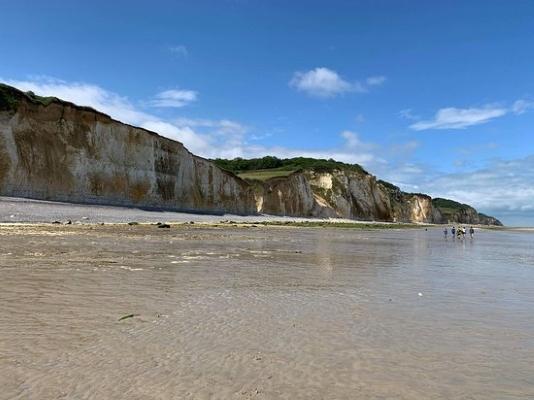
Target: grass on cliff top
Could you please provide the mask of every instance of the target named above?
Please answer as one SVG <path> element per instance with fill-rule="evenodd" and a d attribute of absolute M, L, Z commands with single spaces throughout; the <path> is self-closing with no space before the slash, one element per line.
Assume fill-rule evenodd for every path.
<path fill-rule="evenodd" d="M 265 170 L 256 170 L 243 172 L 239 172 L 237 175 L 241 178 L 247 180 L 266 181 L 272 178 L 286 177 L 292 174 L 296 170 L 276 169 L 267 169 Z"/>
<path fill-rule="evenodd" d="M 5 111 L 14 110 L 18 107 L 18 103 L 20 99 L 25 98 L 35 104 L 39 104 L 45 106 L 46 106 L 59 99 L 52 97 L 47 97 L 39 96 L 30 91 L 26 92 L 23 92 L 11 86 L 0 83 L 0 110 Z"/>
<path fill-rule="evenodd" d="M 334 170 L 349 170 L 365 174 L 369 174 L 359 164 L 349 164 L 336 161 L 332 159 L 319 159 L 304 157 L 299 157 L 286 159 L 282 159 L 272 156 L 267 156 L 262 158 L 245 159 L 241 158 L 235 158 L 231 160 L 225 159 L 218 159 L 212 160 L 218 167 L 238 174 L 250 171 L 269 170 L 284 170 L 292 172 L 297 170 L 306 169 L 311 169 L 320 172 L 330 172 Z"/>
<path fill-rule="evenodd" d="M 436 198 L 432 199 L 432 201 L 433 206 L 438 208 L 443 211 L 444 210 L 455 212 L 455 211 L 464 210 L 470 208 L 470 206 L 465 204 L 460 203 L 449 199 L 440 198 Z"/>

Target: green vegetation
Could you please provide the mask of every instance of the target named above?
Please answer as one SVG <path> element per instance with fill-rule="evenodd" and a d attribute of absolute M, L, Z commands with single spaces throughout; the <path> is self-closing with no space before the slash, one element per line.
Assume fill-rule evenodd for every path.
<path fill-rule="evenodd" d="M 218 159 L 212 160 L 218 167 L 239 174 L 248 171 L 260 171 L 269 170 L 288 171 L 292 172 L 307 169 L 312 169 L 319 172 L 330 172 L 334 170 L 349 170 L 365 174 L 369 174 L 359 164 L 349 164 L 336 161 L 332 159 L 317 159 L 304 157 L 300 157 L 287 159 L 282 159 L 272 156 L 265 156 L 267 157 L 250 159 L 236 158 L 231 160 L 223 159 Z"/>
<path fill-rule="evenodd" d="M 453 211 L 456 211 L 465 210 L 471 207 L 469 205 L 460 203 L 452 200 L 441 198 L 434 198 L 432 201 L 433 206 L 443 210 L 444 209 L 449 209 Z"/>
<path fill-rule="evenodd" d="M 46 97 L 35 95 L 33 92 L 29 91 L 24 93 L 33 103 L 37 103 L 43 105 L 43 106 L 47 106 L 53 102 L 59 100 L 55 97 Z"/>
<path fill-rule="evenodd" d="M 466 211 L 471 208 L 469 205 L 460 203 L 452 200 L 440 198 L 432 199 L 432 203 L 433 207 L 437 208 L 441 213 L 446 220 L 457 220 L 460 213 Z"/>
<path fill-rule="evenodd" d="M 0 83 L 0 111 L 8 111 L 15 110 L 18 106 L 19 101 L 24 97 L 33 103 L 42 105 L 46 106 L 53 102 L 59 100 L 54 97 L 46 97 L 35 95 L 32 91 L 23 92 L 13 87 Z"/>
<path fill-rule="evenodd" d="M 239 177 L 246 180 L 250 180 L 265 181 L 272 178 L 282 177 L 286 177 L 292 174 L 294 171 L 283 169 L 275 168 L 277 169 L 270 169 L 258 170 L 242 172 L 236 173 Z"/>
<path fill-rule="evenodd" d="M 18 104 L 16 93 L 12 87 L 0 83 L 0 111 L 6 111 L 13 110 L 17 108 Z"/>
<path fill-rule="evenodd" d="M 378 183 L 390 190 L 395 192 L 399 192 L 401 191 L 400 188 L 393 184 L 389 182 L 382 180 L 379 179 L 377 182 Z"/>

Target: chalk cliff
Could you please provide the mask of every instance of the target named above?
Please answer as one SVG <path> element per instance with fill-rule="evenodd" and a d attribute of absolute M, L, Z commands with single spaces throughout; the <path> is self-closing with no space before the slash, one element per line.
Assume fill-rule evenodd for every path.
<path fill-rule="evenodd" d="M 433 210 L 430 196 L 415 194 L 408 194 L 388 188 L 373 176 L 367 173 L 347 170 L 319 171 L 308 169 L 291 174 L 287 177 L 270 179 L 264 182 L 256 184 L 256 197 L 258 210 L 265 213 L 279 215 L 302 216 L 332 217 L 367 220 L 425 222 L 429 223 L 433 222 Z"/>
<path fill-rule="evenodd" d="M 442 223 L 455 222 L 465 223 L 500 224 L 496 219 L 479 214 L 474 209 L 443 213 L 442 208 L 426 195 L 405 193 L 395 186 L 377 179 L 360 168 L 303 168 L 284 177 L 269 179 L 265 181 L 245 181 L 232 172 L 220 168 L 212 162 L 192 154 L 180 143 L 160 136 L 155 133 L 119 122 L 98 111 L 53 98 L 43 98 L 0 83 L 0 195 L 73 202 L 159 208 L 197 212 L 249 214 L 262 213 L 306 217 L 338 217 L 354 219 L 406 222 Z"/>
<path fill-rule="evenodd" d="M 458 223 L 469 224 L 492 225 L 502 226 L 502 223 L 498 219 L 478 212 L 472 207 L 466 204 L 462 204 L 448 199 L 436 198 L 431 201 L 434 208 L 440 211 L 440 216 L 434 219 L 436 223 Z"/>
<path fill-rule="evenodd" d="M 53 98 L 42 98 L 5 85 L 0 85 L 0 195 L 64 201 L 164 208 L 202 212 L 249 214 L 256 212 L 254 196 L 249 185 L 231 173 L 220 169 L 209 161 L 191 154 L 181 143 L 167 139 L 149 131 L 124 124 L 90 108 L 82 107 Z"/>

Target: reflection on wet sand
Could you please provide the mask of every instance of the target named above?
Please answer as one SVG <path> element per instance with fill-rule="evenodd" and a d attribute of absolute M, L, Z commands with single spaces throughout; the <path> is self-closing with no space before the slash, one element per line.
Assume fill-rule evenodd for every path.
<path fill-rule="evenodd" d="M 534 253 L 531 233 L 480 232 L 475 240 L 461 242 L 443 239 L 441 230 L 360 231 L 343 229 L 229 228 L 184 227 L 160 230 L 150 226 L 102 226 L 0 227 L 0 399 L 106 398 L 149 399 L 247 399 L 530 399 L 534 393 L 534 325 L 531 318 L 534 307 Z"/>

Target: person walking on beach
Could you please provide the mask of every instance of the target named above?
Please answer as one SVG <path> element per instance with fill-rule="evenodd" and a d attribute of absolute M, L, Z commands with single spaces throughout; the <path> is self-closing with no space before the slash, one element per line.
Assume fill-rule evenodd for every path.
<path fill-rule="evenodd" d="M 453 226 L 451 229 L 451 233 L 453 237 L 455 236 L 456 232 L 456 228 Z"/>
<path fill-rule="evenodd" d="M 443 232 L 444 233 L 444 237 L 447 238 L 448 232 L 448 228 L 445 228 Z"/>
<path fill-rule="evenodd" d="M 471 226 L 469 230 L 470 235 L 471 239 L 475 237 L 474 236 L 475 231 L 473 227 Z"/>

